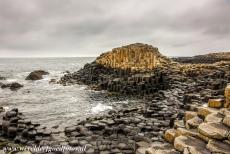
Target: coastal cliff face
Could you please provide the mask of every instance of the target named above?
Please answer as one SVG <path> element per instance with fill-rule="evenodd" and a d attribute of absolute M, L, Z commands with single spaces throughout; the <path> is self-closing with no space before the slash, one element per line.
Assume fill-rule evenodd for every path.
<path fill-rule="evenodd" d="M 125 46 L 113 49 L 111 49 L 113 50 L 103 54 L 96 59 L 96 63 L 104 66 L 107 67 L 115 69 L 129 70 L 134 71 L 141 71 L 152 70 L 157 67 L 162 65 L 165 64 L 170 61 L 170 60 L 165 57 L 161 55 L 157 48 L 154 47 L 150 45 L 138 43 L 134 44 L 132 44 Z"/>

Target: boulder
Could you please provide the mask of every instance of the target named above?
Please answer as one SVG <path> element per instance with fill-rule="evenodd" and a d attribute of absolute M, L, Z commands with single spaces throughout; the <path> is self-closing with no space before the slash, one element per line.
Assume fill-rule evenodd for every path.
<path fill-rule="evenodd" d="M 176 131 L 175 129 L 170 129 L 166 131 L 164 136 L 165 140 L 169 142 L 169 143 L 173 143 L 174 139 L 175 139 Z"/>
<path fill-rule="evenodd" d="M 206 145 L 207 149 L 213 153 L 214 153 L 229 154 L 230 152 L 230 145 L 226 143 L 214 140 L 210 140 L 207 145 L 207 147 Z"/>
<path fill-rule="evenodd" d="M 223 116 L 218 113 L 212 113 L 208 115 L 207 115 L 204 121 L 207 122 L 220 122 L 218 123 L 222 122 L 223 118 Z"/>
<path fill-rule="evenodd" d="M 2 88 L 4 89 L 5 88 L 10 88 L 12 90 L 17 90 L 23 87 L 24 86 L 16 82 L 12 82 L 14 83 L 2 84 L 1 87 Z"/>
<path fill-rule="evenodd" d="M 13 83 L 11 83 L 10 88 L 12 90 L 16 90 L 23 87 L 24 86 L 16 82 Z"/>
<path fill-rule="evenodd" d="M 174 123 L 173 127 L 176 129 L 179 128 L 185 128 L 185 125 L 183 120 L 175 120 Z"/>
<path fill-rule="evenodd" d="M 185 118 L 184 116 L 185 120 L 184 118 L 185 122 L 195 117 L 196 115 L 197 117 L 197 113 L 195 112 L 190 111 L 186 111 L 185 114 Z"/>
<path fill-rule="evenodd" d="M 191 136 L 196 137 L 198 135 L 198 131 L 195 129 L 188 129 L 190 130 L 183 128 L 177 128 L 176 131 L 176 136 L 175 134 L 176 137 L 184 135 L 182 136 Z"/>
<path fill-rule="evenodd" d="M 189 129 L 193 129 L 198 127 L 203 121 L 202 119 L 197 116 L 187 121 L 186 122 L 186 128 Z"/>
<path fill-rule="evenodd" d="M 190 150 L 192 154 L 212 154 L 206 149 L 206 145 L 204 141 L 203 143 L 203 141 L 193 137 L 189 136 L 178 136 L 180 137 L 176 137 L 174 143 L 174 148 L 181 152 L 185 152 L 184 151 L 186 147 L 189 152 Z"/>
<path fill-rule="evenodd" d="M 198 132 L 203 135 L 213 139 L 218 139 L 220 140 L 227 139 L 228 134 L 230 130 L 230 129 L 223 125 L 224 124 L 218 123 L 203 123 L 201 124 L 200 124 L 198 128 Z"/>
<path fill-rule="evenodd" d="M 202 107 L 198 107 L 198 116 L 202 117 L 203 118 L 204 118 L 208 115 L 212 113 L 216 113 L 219 111 L 217 109 L 203 106 Z"/>
<path fill-rule="evenodd" d="M 209 99 L 208 104 L 209 107 L 216 108 L 221 108 L 223 105 L 224 104 L 224 100 L 222 99 Z"/>
<path fill-rule="evenodd" d="M 15 111 L 14 111 L 10 110 L 12 111 L 7 111 L 5 115 L 8 119 L 9 118 L 16 117 L 17 116 L 17 112 Z"/>
<path fill-rule="evenodd" d="M 223 123 L 224 124 L 229 127 L 230 127 L 230 115 L 226 115 L 224 118 Z"/>
<path fill-rule="evenodd" d="M 17 128 L 15 127 L 10 127 L 12 126 L 8 127 L 8 132 L 7 133 L 8 137 L 13 138 L 17 135 Z"/>
<path fill-rule="evenodd" d="M 45 71 L 41 70 L 37 70 L 32 72 L 26 77 L 26 80 L 40 80 L 44 78 L 41 76 L 46 75 L 50 74 L 49 73 Z"/>
<path fill-rule="evenodd" d="M 220 109 L 218 113 L 224 116 L 229 115 L 230 115 L 230 109 L 228 108 L 224 108 Z"/>

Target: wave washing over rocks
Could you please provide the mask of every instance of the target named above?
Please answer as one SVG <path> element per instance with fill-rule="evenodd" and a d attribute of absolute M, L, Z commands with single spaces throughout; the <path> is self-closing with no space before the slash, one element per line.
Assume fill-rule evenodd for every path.
<path fill-rule="evenodd" d="M 86 150 L 82 153 L 134 153 L 142 154 L 177 153 L 181 152 L 194 154 L 199 153 L 228 153 L 229 141 L 229 88 L 224 89 L 230 81 L 230 61 L 225 59 L 213 64 L 204 64 L 201 59 L 200 64 L 184 64 L 176 62 L 166 57 L 161 55 L 157 48 L 144 44 L 138 43 L 113 49 L 111 52 L 104 53 L 93 62 L 85 65 L 85 67 L 74 73 L 68 73 L 62 77 L 57 83 L 67 86 L 75 84 L 85 84 L 96 90 L 106 90 L 113 97 L 123 97 L 123 96 L 142 99 L 134 105 L 128 105 L 109 112 L 103 115 L 91 117 L 75 123 L 71 127 L 66 127 L 64 131 L 57 131 L 55 128 L 49 129 L 40 126 L 36 123 L 32 123 L 28 120 L 16 109 L 3 113 L 2 126 L 1 132 L 3 137 L 12 141 L 26 145 L 49 145 L 54 147 L 62 145 L 77 146 L 86 146 Z M 208 101 L 209 107 L 221 108 L 226 107 L 222 110 L 204 107 Z M 167 142 L 174 143 L 175 149 Z M 74 151 L 65 153 L 81 153 Z M 192 130 L 198 128 L 198 133 Z M 213 118 L 217 120 L 212 124 Z M 218 112 L 211 112 L 214 110 Z"/>

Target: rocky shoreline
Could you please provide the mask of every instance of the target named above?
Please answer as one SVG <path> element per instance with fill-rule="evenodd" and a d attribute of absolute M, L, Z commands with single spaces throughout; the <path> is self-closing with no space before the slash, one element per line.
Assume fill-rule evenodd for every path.
<path fill-rule="evenodd" d="M 75 147 L 78 146 L 86 146 L 86 151 L 82 152 L 64 152 L 67 153 L 81 153 L 94 154 L 124 153 L 131 154 L 136 153 L 140 154 L 144 153 L 153 154 L 161 153 L 176 153 L 183 152 L 181 148 L 175 148 L 166 141 L 172 142 L 175 138 L 169 140 L 166 134 L 169 132 L 170 128 L 183 126 L 183 120 L 186 116 L 189 110 L 195 111 L 197 107 L 205 104 L 210 99 L 224 99 L 224 95 L 225 88 L 230 81 L 230 61 L 224 61 L 213 64 L 182 64 L 174 62 L 163 56 L 155 48 L 142 44 L 135 44 L 114 49 L 108 56 L 113 58 L 108 61 L 104 61 L 104 57 L 107 57 L 105 53 L 94 62 L 90 64 L 86 64 L 85 67 L 77 72 L 69 73 L 62 77 L 58 83 L 65 85 L 74 84 L 86 84 L 96 90 L 106 90 L 110 93 L 132 97 L 142 98 L 142 100 L 134 106 L 110 111 L 105 115 L 88 118 L 67 128 L 63 131 L 59 131 L 55 128 L 51 129 L 47 129 L 36 124 L 25 118 L 16 108 L 1 115 L 2 123 L 1 136 L 19 144 L 35 146 L 49 145 L 55 147 L 62 145 Z M 124 56 L 133 51 L 139 51 L 131 57 Z M 143 53 L 138 56 L 135 55 L 140 52 L 145 52 L 144 48 L 149 50 L 148 54 Z M 124 61 L 129 64 L 125 66 L 116 64 Z M 140 62 L 140 65 L 135 65 L 129 61 Z M 146 62 L 142 57 L 151 58 Z M 149 69 L 142 69 L 144 65 Z M 117 59 L 117 54 L 122 56 Z M 166 150 L 158 152 L 161 149 Z M 229 95 L 225 98 L 229 99 Z"/>

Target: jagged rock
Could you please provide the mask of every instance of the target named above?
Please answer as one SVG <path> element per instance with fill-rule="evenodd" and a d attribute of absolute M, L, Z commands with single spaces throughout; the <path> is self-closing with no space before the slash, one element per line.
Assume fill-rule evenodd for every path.
<path fill-rule="evenodd" d="M 196 137 L 198 135 L 198 131 L 195 129 L 188 129 L 190 130 L 183 128 L 177 128 L 176 131 L 176 136 L 175 134 L 176 137 L 181 136 L 191 136 Z"/>
<path fill-rule="evenodd" d="M 9 118 L 16 117 L 17 116 L 17 112 L 15 111 L 14 111 L 10 110 L 12 111 L 7 111 L 5 115 L 8 119 Z"/>
<path fill-rule="evenodd" d="M 212 113 L 208 115 L 207 115 L 204 121 L 207 122 L 218 122 L 218 123 L 222 122 L 223 118 L 223 116 L 218 113 Z"/>
<path fill-rule="evenodd" d="M 175 120 L 174 123 L 173 127 L 176 129 L 179 128 L 185 128 L 185 125 L 183 120 Z"/>
<path fill-rule="evenodd" d="M 230 144 L 229 144 L 222 142 L 214 140 L 210 140 L 207 145 L 207 149 L 208 149 L 213 153 L 214 153 L 229 154 L 230 152 Z"/>
<path fill-rule="evenodd" d="M 224 116 L 229 115 L 230 115 L 230 108 L 223 108 L 221 109 L 220 109 L 218 113 Z"/>
<path fill-rule="evenodd" d="M 173 143 L 174 139 L 175 139 L 176 131 L 175 129 L 170 129 L 165 132 L 165 137 L 164 135 L 165 140 L 169 142 L 169 143 Z"/>
<path fill-rule="evenodd" d="M 32 72 L 26 77 L 26 80 L 40 80 L 44 78 L 41 76 L 46 75 L 50 74 L 49 73 L 45 71 L 41 70 L 37 70 Z"/>
<path fill-rule="evenodd" d="M 217 113 L 218 111 L 218 110 L 213 108 L 207 107 L 201 106 L 203 107 L 199 107 L 198 110 L 198 115 L 204 118 L 208 115 L 212 113 Z"/>
<path fill-rule="evenodd" d="M 197 116 L 197 113 L 195 112 L 190 111 L 186 111 L 185 114 L 185 122 Z"/>
<path fill-rule="evenodd" d="M 180 136 L 175 138 L 174 145 L 175 149 L 176 149 L 181 152 L 184 152 L 184 149 L 187 148 L 187 150 L 191 152 L 193 154 L 210 154 L 210 152 L 206 149 L 206 145 L 205 142 L 202 141 L 196 138 L 189 136 Z"/>
<path fill-rule="evenodd" d="M 209 107 L 216 108 L 221 108 L 223 105 L 224 104 L 224 100 L 222 99 L 209 99 L 208 104 Z"/>
<path fill-rule="evenodd" d="M 191 119 L 186 121 L 186 128 L 189 129 L 193 129 L 198 127 L 203 121 L 202 119 L 197 116 L 195 117 L 194 117 Z"/>
<path fill-rule="evenodd" d="M 230 115 L 226 115 L 223 120 L 223 124 L 224 124 L 229 127 L 230 127 Z"/>
<path fill-rule="evenodd" d="M 230 129 L 223 125 L 224 124 L 218 123 L 203 123 L 199 125 L 198 129 L 199 133 L 210 138 L 222 140 L 227 138 L 228 136 L 228 132 L 229 134 Z"/>

